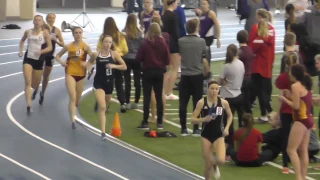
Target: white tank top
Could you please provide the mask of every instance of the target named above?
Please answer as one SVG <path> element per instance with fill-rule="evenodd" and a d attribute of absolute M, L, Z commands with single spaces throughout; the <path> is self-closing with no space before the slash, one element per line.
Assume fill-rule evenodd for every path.
<path fill-rule="evenodd" d="M 45 42 L 43 34 L 43 31 L 42 31 L 37 35 L 32 35 L 32 30 L 30 30 L 28 36 L 28 41 L 27 54 L 27 58 L 33 59 L 35 60 L 39 60 L 40 56 L 41 56 L 41 52 L 42 46 Z"/>

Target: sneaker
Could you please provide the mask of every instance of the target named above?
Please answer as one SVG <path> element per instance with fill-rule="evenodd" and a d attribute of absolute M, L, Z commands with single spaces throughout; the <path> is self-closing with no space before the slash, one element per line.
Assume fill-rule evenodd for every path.
<path fill-rule="evenodd" d="M 201 135 L 201 130 L 197 129 L 198 130 L 194 130 L 192 136 L 196 137 L 200 137 Z"/>
<path fill-rule="evenodd" d="M 142 124 L 138 126 L 137 129 L 144 130 L 149 130 L 148 124 Z"/>
<path fill-rule="evenodd" d="M 216 180 L 219 180 L 221 176 L 219 168 L 217 165 L 214 165 L 213 168 L 213 175 Z"/>
<path fill-rule="evenodd" d="M 267 116 L 262 116 L 257 119 L 261 122 L 267 123 L 269 119 L 268 118 Z"/>
<path fill-rule="evenodd" d="M 121 105 L 120 110 L 121 113 L 126 113 L 126 105 Z"/>
<path fill-rule="evenodd" d="M 27 115 L 30 115 L 32 111 L 31 107 L 29 106 L 27 106 Z"/>
<path fill-rule="evenodd" d="M 34 90 L 34 91 L 32 95 L 32 100 L 34 100 L 35 99 L 37 94 L 37 90 Z"/>
<path fill-rule="evenodd" d="M 76 127 L 75 122 L 72 122 L 72 129 L 76 129 Z"/>
<path fill-rule="evenodd" d="M 187 129 L 182 129 L 181 132 L 181 136 L 186 136 L 191 135 L 189 134 Z"/>
<path fill-rule="evenodd" d="M 125 107 L 127 110 L 131 109 L 131 107 L 129 103 L 125 105 Z"/>
<path fill-rule="evenodd" d="M 101 134 L 101 138 L 103 141 L 107 140 L 107 137 L 105 133 L 103 133 Z"/>
<path fill-rule="evenodd" d="M 231 161 L 231 157 L 230 156 L 226 156 L 225 158 L 225 162 L 230 162 Z"/>
<path fill-rule="evenodd" d="M 40 94 L 39 104 L 42 105 L 44 100 L 44 94 L 43 96 L 42 91 L 40 91 L 40 92 L 39 96 Z"/>
<path fill-rule="evenodd" d="M 283 167 L 282 172 L 282 174 L 289 174 L 289 168 L 287 167 Z"/>
<path fill-rule="evenodd" d="M 131 109 L 138 109 L 138 104 L 137 103 L 133 103 L 132 105 L 131 103 Z"/>
<path fill-rule="evenodd" d="M 167 95 L 164 97 L 168 100 L 178 100 L 179 98 L 179 97 L 173 94 L 169 94 L 171 95 Z"/>
<path fill-rule="evenodd" d="M 157 129 L 159 130 L 163 130 L 163 125 L 161 124 L 157 124 Z"/>

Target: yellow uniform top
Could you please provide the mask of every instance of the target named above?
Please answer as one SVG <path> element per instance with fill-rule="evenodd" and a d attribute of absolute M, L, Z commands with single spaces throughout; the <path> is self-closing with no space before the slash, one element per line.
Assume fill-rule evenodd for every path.
<path fill-rule="evenodd" d="M 118 34 L 117 32 L 118 40 L 119 42 L 117 43 L 113 42 L 114 50 L 115 51 L 121 56 L 123 56 L 127 54 L 128 52 L 128 48 L 126 40 L 124 36 L 125 35 L 123 35 L 119 32 Z M 101 41 L 102 35 L 101 35 L 98 42 L 97 47 L 98 50 L 101 50 L 102 46 L 102 42 Z"/>
<path fill-rule="evenodd" d="M 86 61 L 87 55 L 84 48 L 85 48 L 85 42 L 82 42 L 77 46 L 76 47 L 74 43 L 70 43 L 68 46 L 68 56 L 67 61 L 66 74 L 74 76 L 86 76 L 86 68 L 82 66 L 82 62 Z"/>

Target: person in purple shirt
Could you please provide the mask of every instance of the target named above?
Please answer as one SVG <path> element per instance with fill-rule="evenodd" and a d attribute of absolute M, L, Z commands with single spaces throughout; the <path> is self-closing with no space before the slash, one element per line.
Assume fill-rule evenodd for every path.
<path fill-rule="evenodd" d="M 148 30 L 150 23 L 150 21 L 153 16 L 157 16 L 160 17 L 159 13 L 153 9 L 153 1 L 151 0 L 144 0 L 143 5 L 144 9 L 140 15 L 140 29 L 142 29 L 144 30 L 144 34 L 146 34 Z"/>

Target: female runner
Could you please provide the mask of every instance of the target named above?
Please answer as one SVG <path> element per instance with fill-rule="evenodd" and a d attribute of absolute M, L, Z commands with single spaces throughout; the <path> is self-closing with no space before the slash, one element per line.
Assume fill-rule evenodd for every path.
<path fill-rule="evenodd" d="M 102 140 L 106 140 L 105 127 L 106 121 L 106 117 L 105 113 L 108 105 L 110 101 L 112 95 L 114 84 L 114 69 L 121 70 L 126 70 L 126 65 L 124 61 L 121 57 L 116 51 L 112 51 L 111 48 L 113 41 L 111 36 L 107 35 L 101 38 L 101 43 L 102 47 L 101 47 L 100 51 L 93 53 L 89 60 L 87 64 L 87 69 L 91 71 L 93 64 L 96 64 L 96 73 L 94 79 L 93 86 L 95 90 L 96 99 L 98 104 L 98 113 L 101 132 L 101 136 Z"/>
<path fill-rule="evenodd" d="M 198 101 L 197 105 L 193 113 L 192 112 L 191 120 L 193 124 L 198 124 L 203 123 L 202 128 L 201 139 L 202 145 L 203 155 L 205 162 L 205 170 L 204 172 L 205 180 L 210 180 L 210 172 L 213 167 L 213 175 L 216 179 L 220 179 L 220 172 L 218 166 L 225 163 L 226 149 L 224 138 L 226 136 L 228 136 L 230 126 L 233 118 L 231 110 L 227 101 L 223 99 L 218 96 L 219 92 L 219 86 L 217 81 L 209 81 L 208 86 L 207 96 Z M 223 118 L 227 116 L 227 123 L 224 128 Z M 212 151 L 213 147 L 215 151 L 215 158 L 212 157 Z"/>
<path fill-rule="evenodd" d="M 72 128 L 74 129 L 76 128 L 75 123 L 75 119 L 76 107 L 80 102 L 82 92 L 86 74 L 86 61 L 87 55 L 92 56 L 91 48 L 82 40 L 83 29 L 79 27 L 77 27 L 72 30 L 74 40 L 73 42 L 63 47 L 63 48 L 55 57 L 58 62 L 65 68 L 66 72 L 65 78 L 66 82 L 66 86 L 69 96 L 69 103 L 68 107 L 71 121 L 72 121 Z M 68 52 L 68 57 L 66 63 L 60 59 L 65 52 Z"/>
<path fill-rule="evenodd" d="M 312 85 L 312 80 L 310 76 L 306 72 L 304 66 L 300 64 L 296 64 L 291 67 L 291 75 L 293 84 L 291 86 L 291 98 L 289 99 L 281 95 L 279 96 L 279 100 L 289 105 L 293 110 L 293 118 L 294 122 L 290 132 L 287 148 L 287 152 L 290 158 L 290 162 L 291 162 L 295 172 L 296 180 L 304 180 L 307 175 L 307 170 L 309 162 L 308 150 L 308 146 L 310 138 L 310 134 L 312 127 L 313 129 L 314 121 L 311 113 L 312 99 L 312 91 L 311 93 Z"/>
<path fill-rule="evenodd" d="M 44 58 L 45 63 L 43 75 L 42 84 L 42 90 L 40 91 L 40 95 L 39 104 L 41 104 L 43 103 L 45 91 L 47 87 L 49 79 L 52 69 L 54 62 L 54 57 L 53 55 L 55 51 L 56 44 L 57 44 L 61 47 L 65 46 L 64 45 L 64 42 L 60 29 L 54 26 L 56 15 L 53 13 L 51 13 L 47 15 L 46 20 L 49 33 L 51 35 L 51 39 L 52 49 L 49 53 L 45 54 L 45 60 Z M 34 100 L 36 96 L 38 89 L 39 88 L 35 89 L 32 96 L 32 100 Z"/>
<path fill-rule="evenodd" d="M 40 15 L 36 15 L 33 20 L 34 27 L 31 29 L 25 31 L 23 36 L 20 41 L 19 48 L 19 56 L 22 57 L 23 53 L 24 43 L 27 38 L 28 40 L 28 44 L 27 48 L 23 62 L 23 71 L 25 82 L 25 97 L 27 105 L 27 112 L 28 116 L 31 112 L 32 94 L 32 88 L 37 89 L 40 83 L 43 70 L 43 66 L 45 54 L 50 52 L 52 50 L 52 46 L 50 36 L 48 32 L 42 30 L 43 21 L 43 17 Z M 45 48 L 45 43 L 47 44 Z"/>
<path fill-rule="evenodd" d="M 144 0 L 144 10 L 140 15 L 140 29 L 143 30 L 144 30 L 144 34 L 146 34 L 150 25 L 151 18 L 154 16 L 156 17 L 160 17 L 159 13 L 153 9 L 153 1 L 151 0 Z"/>

